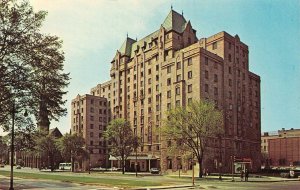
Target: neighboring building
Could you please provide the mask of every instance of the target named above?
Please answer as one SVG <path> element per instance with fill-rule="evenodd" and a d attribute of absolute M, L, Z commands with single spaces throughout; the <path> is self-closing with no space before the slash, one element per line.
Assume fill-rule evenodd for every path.
<path fill-rule="evenodd" d="M 50 162 L 47 157 L 48 156 L 43 155 L 41 160 L 41 156 L 35 153 L 33 153 L 25 151 L 16 151 L 15 154 L 15 164 L 18 164 L 24 167 L 39 168 L 49 167 L 50 163 L 49 165 Z M 59 129 L 56 126 L 55 128 L 48 130 L 49 135 L 51 135 L 55 137 L 57 139 L 61 138 L 63 136 Z M 53 164 L 57 167 L 58 167 L 60 161 L 59 160 L 55 160 L 57 161 Z"/>
<path fill-rule="evenodd" d="M 266 155 L 264 162 L 272 166 L 283 166 L 300 165 L 300 129 L 294 129 L 286 130 L 283 128 L 282 130 L 278 130 L 278 133 L 272 135 L 268 132 L 264 133 L 262 137 L 261 136 L 262 142 L 262 150 Z"/>
<path fill-rule="evenodd" d="M 205 157 L 204 166 L 212 172 L 217 171 L 215 167 L 216 161 L 221 161 L 225 171 L 231 171 L 231 156 L 251 159 L 252 171 L 260 169 L 260 147 L 261 120 L 260 115 L 260 77 L 249 71 L 248 46 L 239 40 L 238 35 L 232 36 L 224 31 L 207 38 L 198 39 L 190 21 L 186 20 L 181 14 L 171 10 L 159 29 L 137 41 L 127 37 L 111 62 L 110 75 L 112 79 L 91 89 L 91 95 L 107 98 L 111 119 L 121 117 L 131 121 L 134 133 L 142 139 L 143 144 L 138 150 L 140 157 L 138 162 L 140 170 L 148 171 L 150 167 L 159 167 L 164 171 L 169 169 L 176 171 L 180 161 L 176 155 L 169 155 L 166 150 L 168 149 L 167 140 L 161 137 L 160 130 L 166 111 L 177 106 L 186 106 L 191 100 L 206 99 L 214 100 L 217 108 L 224 112 L 225 134 L 220 144 L 216 138 L 210 145 L 211 157 Z M 187 160 L 183 160 L 183 169 L 191 168 Z M 88 123 L 84 123 L 83 129 L 89 128 Z M 219 155 L 220 149 L 222 152 L 220 159 Z M 130 164 L 135 161 L 131 159 Z"/>
<path fill-rule="evenodd" d="M 110 119 L 110 109 L 108 109 L 107 100 L 106 98 L 86 94 L 82 96 L 78 95 L 75 99 L 72 100 L 72 106 L 71 121 L 72 125 L 71 134 L 78 133 L 82 134 L 85 141 L 86 149 L 89 153 L 89 159 L 83 161 L 82 169 L 87 170 L 90 162 L 92 167 L 103 167 L 107 165 L 108 159 L 107 151 L 106 146 L 106 141 L 104 141 L 103 132 L 106 130 L 107 124 Z"/>

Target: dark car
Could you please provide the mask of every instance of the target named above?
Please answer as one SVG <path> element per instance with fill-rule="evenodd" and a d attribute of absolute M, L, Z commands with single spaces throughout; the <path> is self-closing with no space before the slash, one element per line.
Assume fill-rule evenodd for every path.
<path fill-rule="evenodd" d="M 151 168 L 150 171 L 151 174 L 159 174 L 159 169 L 157 168 Z"/>

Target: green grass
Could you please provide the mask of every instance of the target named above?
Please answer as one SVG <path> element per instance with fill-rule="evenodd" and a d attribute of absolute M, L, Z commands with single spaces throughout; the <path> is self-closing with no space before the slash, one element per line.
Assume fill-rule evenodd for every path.
<path fill-rule="evenodd" d="M 55 180 L 59 181 L 76 183 L 85 184 L 91 184 L 107 186 L 112 186 L 133 187 L 138 187 L 153 186 L 157 186 L 162 185 L 161 183 L 150 181 L 135 180 L 135 179 L 131 180 L 125 179 L 110 179 L 98 177 L 78 176 L 57 175 L 46 174 L 40 173 L 32 173 L 18 172 L 14 172 L 14 176 L 17 177 L 27 179 L 36 179 L 51 180 Z M 0 175 L 7 176 L 11 175 L 9 171 L 0 171 Z"/>

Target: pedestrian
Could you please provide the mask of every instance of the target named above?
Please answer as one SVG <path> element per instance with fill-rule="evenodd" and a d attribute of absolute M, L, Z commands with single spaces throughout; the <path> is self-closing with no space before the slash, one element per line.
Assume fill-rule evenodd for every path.
<path fill-rule="evenodd" d="M 206 175 L 208 178 L 209 173 L 208 169 L 206 169 Z"/>
<path fill-rule="evenodd" d="M 248 181 L 249 173 L 247 169 L 245 171 L 245 181 Z"/>
<path fill-rule="evenodd" d="M 206 169 L 204 167 L 203 172 L 203 176 L 206 177 Z"/>
<path fill-rule="evenodd" d="M 241 174 L 241 176 L 240 177 L 242 182 L 244 179 L 244 171 L 242 169 Z"/>

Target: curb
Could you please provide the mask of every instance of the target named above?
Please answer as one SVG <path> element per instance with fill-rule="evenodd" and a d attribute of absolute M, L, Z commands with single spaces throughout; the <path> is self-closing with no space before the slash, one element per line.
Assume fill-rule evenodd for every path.
<path fill-rule="evenodd" d="M 176 186 L 164 186 L 158 187 L 160 186 L 156 187 L 150 187 L 136 188 L 131 189 L 133 190 L 153 190 L 166 189 L 170 189 L 183 188 L 187 188 L 194 187 L 196 186 L 188 185 L 178 185 Z"/>

